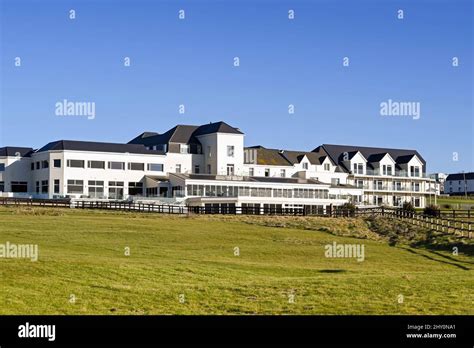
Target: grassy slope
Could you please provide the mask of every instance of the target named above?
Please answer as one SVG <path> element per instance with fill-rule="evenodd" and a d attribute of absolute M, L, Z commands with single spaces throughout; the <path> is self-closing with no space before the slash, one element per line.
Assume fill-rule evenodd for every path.
<path fill-rule="evenodd" d="M 275 314 L 474 314 L 472 289 L 474 285 L 472 273 L 473 258 L 466 256 L 455 257 L 446 253 L 406 247 L 390 247 L 383 241 L 366 240 L 337 236 L 326 232 L 262 226 L 243 222 L 235 218 L 201 217 L 193 218 L 64 210 L 51 212 L 44 210 L 37 215 L 0 207 L 0 243 L 38 243 L 41 257 L 36 263 L 27 260 L 0 259 L 0 314 L 7 314 L 237 314 L 244 313 Z M 364 243 L 366 261 L 358 262 L 354 259 L 330 259 L 324 257 L 324 244 L 339 243 Z M 359 221 L 337 220 L 337 229 L 362 233 L 362 237 L 371 232 Z M 326 230 L 329 219 L 321 218 L 321 229 Z M 68 303 L 71 293 L 78 297 L 75 304 Z M 131 247 L 131 257 L 124 256 L 125 246 Z M 178 294 L 185 294 L 186 303 L 179 303 Z M 235 246 L 240 248 L 241 256 L 233 256 Z M 295 303 L 289 303 L 288 296 L 295 293 Z M 405 301 L 401 304 L 396 300 L 401 293 Z"/>

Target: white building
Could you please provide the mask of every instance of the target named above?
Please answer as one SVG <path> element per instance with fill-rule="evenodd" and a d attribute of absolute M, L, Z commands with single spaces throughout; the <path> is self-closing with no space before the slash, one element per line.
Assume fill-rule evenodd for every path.
<path fill-rule="evenodd" d="M 449 174 L 446 179 L 444 185 L 445 190 L 444 193 L 451 195 L 474 195 L 474 172 L 468 172 L 470 173 L 465 173 Z"/>
<path fill-rule="evenodd" d="M 360 205 L 398 205 L 410 200 L 416 207 L 423 207 L 434 194 L 435 181 L 425 177 L 426 163 L 416 151 L 333 145 L 322 145 L 310 152 L 267 149 L 261 146 L 244 148 L 244 135 L 240 130 L 220 121 L 200 126 L 179 125 L 162 134 L 147 132 L 141 134 L 126 144 L 61 140 L 52 142 L 39 149 L 6 147 L 0 149 L 0 195 L 11 197 L 57 198 L 122 200 L 128 199 L 200 206 L 210 209 L 258 208 L 269 209 L 299 208 L 304 207 L 311 210 L 340 205 L 350 201 Z"/>

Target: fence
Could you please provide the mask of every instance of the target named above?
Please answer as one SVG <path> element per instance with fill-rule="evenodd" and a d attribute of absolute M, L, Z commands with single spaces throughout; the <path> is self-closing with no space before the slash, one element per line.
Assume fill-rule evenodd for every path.
<path fill-rule="evenodd" d="M 326 208 L 310 206 L 306 206 L 299 208 L 288 208 L 269 206 L 249 206 L 245 207 L 228 204 L 209 205 L 203 207 L 199 206 L 167 205 L 152 203 L 139 203 L 120 201 L 72 201 L 68 199 L 41 199 L 19 198 L 0 198 L 0 205 L 20 205 L 50 207 L 68 207 L 82 209 L 97 209 L 142 212 L 173 214 L 227 214 L 299 216 L 344 217 L 384 216 L 399 219 L 420 227 L 443 232 L 458 234 L 463 237 L 473 238 L 472 226 L 474 221 L 459 220 L 465 217 L 470 219 L 473 214 L 469 211 L 452 210 L 448 214 L 444 211 L 438 212 L 438 216 L 430 216 L 420 213 L 405 211 L 400 209 L 383 207 L 367 208 L 345 209 L 330 206 Z"/>
<path fill-rule="evenodd" d="M 31 206 L 54 207 L 70 207 L 71 201 L 68 199 L 44 199 L 22 198 L 0 197 L 0 205 L 13 205 L 17 206 L 24 205 Z"/>

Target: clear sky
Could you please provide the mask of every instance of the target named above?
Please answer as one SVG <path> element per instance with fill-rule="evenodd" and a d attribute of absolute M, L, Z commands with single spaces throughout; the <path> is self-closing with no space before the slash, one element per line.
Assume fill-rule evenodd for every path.
<path fill-rule="evenodd" d="M 245 144 L 293 150 L 311 150 L 323 143 L 417 149 L 428 162 L 428 171 L 454 172 L 474 170 L 473 141 L 473 5 L 471 0 L 329 1 L 227 1 L 200 0 L 184 1 L 101 0 L 71 1 L 65 0 L 49 1 L 1 0 L 1 72 L 0 145 L 41 147 L 48 142 L 61 139 L 126 142 L 144 131 L 163 132 L 177 124 L 199 124 L 222 120 L 246 133 Z M 61 100 L 95 102 L 96 114 L 94 119 L 78 116 L 56 116 L 55 103 Z M 420 119 L 406 116 L 380 116 L 380 103 L 388 100 L 420 103 Z M 179 9 L 185 9 L 185 20 L 178 19 Z M 452 57 L 459 57 L 459 66 L 453 68 Z M 295 19 L 288 20 L 289 9 L 295 10 Z M 240 57 L 240 67 L 234 67 L 234 57 Z M 343 67 L 343 57 L 349 57 L 349 67 Z M 288 104 L 295 106 L 294 114 L 288 114 Z M 124 57 L 130 57 L 131 66 L 124 66 Z M 185 114 L 179 114 L 179 104 L 185 105 Z M 69 18 L 70 9 L 75 9 L 75 20 Z M 15 66 L 15 57 L 21 57 L 21 66 Z M 399 8 L 403 10 L 404 19 L 397 18 Z M 458 161 L 453 160 L 453 152 L 458 153 Z"/>

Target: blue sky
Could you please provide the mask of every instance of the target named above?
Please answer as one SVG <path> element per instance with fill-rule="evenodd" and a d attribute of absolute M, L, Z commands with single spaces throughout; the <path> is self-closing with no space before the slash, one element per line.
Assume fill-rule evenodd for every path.
<path fill-rule="evenodd" d="M 1 0 L 0 146 L 9 145 L 39 147 L 50 141 L 61 139 L 125 142 L 144 131 L 163 132 L 177 124 L 199 124 L 222 120 L 246 132 L 246 144 L 294 150 L 310 150 L 323 143 L 417 149 L 428 162 L 428 171 L 454 172 L 474 170 L 473 139 L 473 6 L 470 0 L 347 1 L 199 1 L 90 1 L 39 1 Z M 421 103 L 420 119 L 380 116 L 380 103 L 389 100 Z M 64 100 L 94 102 L 96 106 L 96 118 L 55 116 L 55 103 Z M 123 57 L 131 57 L 131 67 L 124 67 Z M 288 20 L 288 9 L 295 10 L 295 20 Z M 350 57 L 349 68 L 342 65 L 342 57 Z M 404 10 L 404 20 L 396 19 L 399 8 Z M 233 57 L 240 57 L 240 67 L 233 67 Z M 459 57 L 459 67 L 452 67 L 452 57 Z M 185 21 L 178 18 L 179 9 L 185 9 Z M 295 105 L 295 114 L 288 114 L 288 104 Z M 69 20 L 70 9 L 76 10 L 76 19 Z M 185 114 L 178 113 L 179 104 L 185 104 Z M 21 57 L 21 67 L 15 67 L 15 57 Z M 453 161 L 453 152 L 458 152 L 458 161 Z"/>

